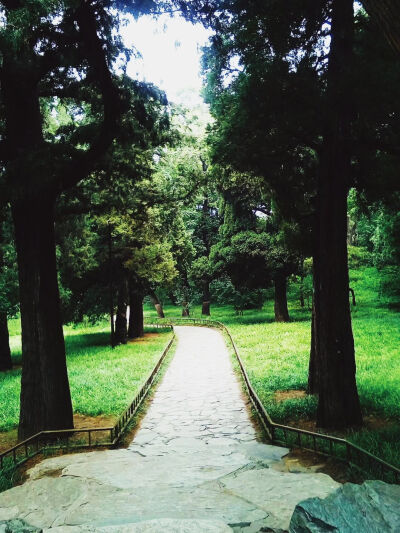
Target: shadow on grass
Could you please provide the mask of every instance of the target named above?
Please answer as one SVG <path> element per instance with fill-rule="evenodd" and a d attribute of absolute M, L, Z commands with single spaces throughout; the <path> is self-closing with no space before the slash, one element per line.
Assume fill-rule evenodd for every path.
<path fill-rule="evenodd" d="M 109 345 L 111 350 L 110 341 L 110 334 L 107 332 L 99 332 L 97 333 L 81 334 L 71 335 L 67 335 L 65 338 L 66 348 L 68 355 L 75 355 L 70 352 L 77 350 L 80 350 L 84 348 L 95 347 L 103 347 Z M 75 354 L 79 356 L 79 353 Z"/>

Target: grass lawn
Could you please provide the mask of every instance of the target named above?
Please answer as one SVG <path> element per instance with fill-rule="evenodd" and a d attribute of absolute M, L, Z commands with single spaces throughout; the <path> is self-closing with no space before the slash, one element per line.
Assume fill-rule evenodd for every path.
<path fill-rule="evenodd" d="M 134 396 L 139 387 L 157 361 L 171 336 L 171 331 L 153 330 L 147 328 L 145 337 L 123 346 L 119 346 L 112 350 L 109 345 L 108 323 L 95 326 L 65 327 L 65 334 L 69 376 L 74 413 L 82 415 L 93 416 L 103 415 L 117 418 Z M 21 369 L 17 366 L 14 370 L 0 374 L 0 432 L 5 432 L 16 427 L 18 423 L 19 409 L 20 379 Z M 19 321 L 10 321 L 11 346 L 15 365 L 21 364 L 21 348 L 19 332 Z"/>
<path fill-rule="evenodd" d="M 356 351 L 358 389 L 367 427 L 363 431 L 346 435 L 349 439 L 391 463 L 400 466 L 400 426 L 398 422 L 400 415 L 400 313 L 390 309 L 388 300 L 380 295 L 379 277 L 374 267 L 351 272 L 351 287 L 356 291 L 357 305 L 352 308 L 353 323 Z M 285 324 L 273 323 L 273 299 L 266 302 L 262 310 L 244 311 L 244 316 L 237 316 L 231 307 L 214 306 L 211 310 L 213 319 L 222 321 L 229 327 L 241 354 L 253 385 L 274 420 L 310 428 L 316 411 L 316 398 L 310 396 L 292 397 L 296 394 L 281 395 L 277 398 L 276 391 L 305 390 L 307 385 L 308 363 L 310 344 L 310 311 L 300 307 L 297 297 L 298 291 L 296 285 L 290 288 L 289 308 L 292 322 Z M 166 305 L 166 316 L 179 316 L 179 309 Z M 200 307 L 192 309 L 192 316 L 201 316 Z M 154 311 L 149 308 L 146 314 L 153 315 Z"/>

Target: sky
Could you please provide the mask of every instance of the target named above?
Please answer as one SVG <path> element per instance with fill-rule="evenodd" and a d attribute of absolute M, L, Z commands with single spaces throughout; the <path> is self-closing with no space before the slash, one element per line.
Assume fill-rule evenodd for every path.
<path fill-rule="evenodd" d="M 169 100 L 173 102 L 188 105 L 195 105 L 201 101 L 200 93 L 201 87 L 200 65 L 201 53 L 200 47 L 206 44 L 211 33 L 200 24 L 194 25 L 180 17 L 172 17 L 164 15 L 156 19 L 148 16 L 141 17 L 137 20 L 131 19 L 128 24 L 121 29 L 121 33 L 126 45 L 135 47 L 140 53 L 142 57 L 132 57 L 128 66 L 127 72 L 130 77 L 151 82 L 165 91 Z"/>

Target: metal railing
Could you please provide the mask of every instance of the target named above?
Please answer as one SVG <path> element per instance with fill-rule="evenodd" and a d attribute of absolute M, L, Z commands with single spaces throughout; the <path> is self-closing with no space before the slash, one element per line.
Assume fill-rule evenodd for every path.
<path fill-rule="evenodd" d="M 215 327 L 223 331 L 229 339 L 238 362 L 248 395 L 258 415 L 264 429 L 271 442 L 275 444 L 283 444 L 291 448 L 296 447 L 329 456 L 335 457 L 361 470 L 367 474 L 391 483 L 400 483 L 400 469 L 388 463 L 353 443 L 345 439 L 330 435 L 306 430 L 277 423 L 273 421 L 263 405 L 252 385 L 233 338 L 228 328 L 221 322 L 209 319 L 187 318 L 174 318 L 156 319 L 158 323 L 170 325 L 189 324 Z"/>
<path fill-rule="evenodd" d="M 54 430 L 42 431 L 19 443 L 0 454 L 0 475 L 16 468 L 37 455 L 61 449 L 70 450 L 84 448 L 111 447 L 116 445 L 130 422 L 137 412 L 151 388 L 163 362 L 168 353 L 175 338 L 174 333 L 157 362 L 133 400 L 120 417 L 113 427 L 87 428 Z M 153 326 L 159 328 L 167 327 L 172 329 L 172 325 L 158 323 Z"/>

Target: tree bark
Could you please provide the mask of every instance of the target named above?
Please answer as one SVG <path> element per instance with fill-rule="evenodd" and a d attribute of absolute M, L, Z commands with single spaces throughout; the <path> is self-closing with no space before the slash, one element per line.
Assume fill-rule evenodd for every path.
<path fill-rule="evenodd" d="M 134 289 L 130 289 L 130 314 L 129 319 L 128 338 L 138 338 L 144 336 L 144 326 L 143 303 L 143 293 Z"/>
<path fill-rule="evenodd" d="M 57 429 L 68 429 L 73 427 L 73 416 L 66 362 L 65 348 L 60 310 L 59 291 L 57 278 L 54 227 L 54 200 L 42 198 L 21 202 L 12 206 L 19 271 L 22 336 L 22 367 L 20 408 L 19 438 L 24 439 L 42 430 Z"/>
<path fill-rule="evenodd" d="M 182 304 L 182 317 L 188 317 L 190 316 L 189 305 L 187 301 L 183 301 Z"/>
<path fill-rule="evenodd" d="M 202 315 L 209 316 L 210 316 L 210 302 L 211 298 L 210 291 L 210 285 L 208 281 L 203 282 L 203 288 L 202 309 Z"/>
<path fill-rule="evenodd" d="M 149 295 L 152 302 L 157 312 L 157 316 L 160 318 L 165 318 L 165 316 L 162 305 L 155 291 L 151 290 L 150 289 Z"/>
<path fill-rule="evenodd" d="M 0 313 L 0 371 L 4 371 L 12 369 L 12 365 L 11 352 L 9 344 L 9 334 L 7 320 L 7 313 Z"/>
<path fill-rule="evenodd" d="M 363 5 L 373 20 L 375 20 L 383 32 L 386 39 L 396 53 L 400 56 L 400 5 L 398 0 L 363 0 Z"/>
<path fill-rule="evenodd" d="M 274 281 L 274 286 L 275 290 L 274 295 L 274 304 L 275 322 L 289 322 L 289 315 L 287 301 L 287 278 L 283 275 L 277 275 Z"/>
<path fill-rule="evenodd" d="M 118 291 L 118 297 L 117 310 L 115 324 L 115 344 L 126 344 L 128 336 L 127 312 L 128 300 L 128 287 L 126 278 L 122 274 L 120 285 Z"/>
<path fill-rule="evenodd" d="M 315 285 L 315 325 L 318 343 L 319 400 L 317 414 L 317 426 L 335 429 L 348 428 L 361 425 L 362 418 L 355 377 L 356 370 L 353 338 L 348 293 L 349 286 L 347 248 L 347 198 L 351 161 L 349 148 L 353 107 L 351 84 L 352 55 L 354 24 L 353 0 L 333 0 L 332 35 L 328 72 L 327 104 L 324 133 L 318 180 L 318 245 L 314 260 L 314 267 L 317 278 Z"/>

